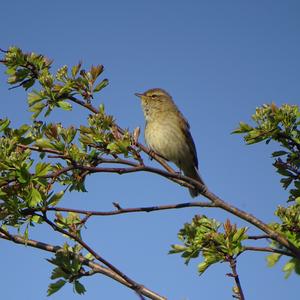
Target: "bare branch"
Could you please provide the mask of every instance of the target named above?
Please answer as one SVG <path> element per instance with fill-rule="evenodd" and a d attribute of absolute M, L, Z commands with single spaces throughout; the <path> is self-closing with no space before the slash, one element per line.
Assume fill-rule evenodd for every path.
<path fill-rule="evenodd" d="M 70 212 L 92 216 L 107 216 L 139 212 L 147 212 L 147 213 L 155 211 L 176 209 L 196 207 L 206 207 L 211 208 L 217 206 L 212 203 L 206 202 L 189 202 L 185 203 L 174 204 L 154 206 L 144 207 L 126 208 L 122 208 L 118 205 L 117 209 L 112 211 L 97 211 L 85 210 L 69 208 L 55 207 L 51 207 L 43 209 L 43 211 L 53 211 L 66 212 Z M 38 210 L 31 210 L 27 209 L 23 212 L 27 214 L 29 213 L 33 213 Z"/>
<path fill-rule="evenodd" d="M 243 252 L 246 251 L 252 251 L 265 252 L 276 253 L 287 256 L 292 257 L 297 257 L 293 253 L 279 249 L 275 249 L 270 247 L 259 247 L 249 246 L 245 246 Z"/>
<path fill-rule="evenodd" d="M 248 236 L 247 239 L 251 240 L 266 239 L 270 239 L 270 236 L 268 235 L 258 235 L 254 236 Z"/>
<path fill-rule="evenodd" d="M 232 273 L 228 274 L 227 275 L 234 278 L 236 284 L 237 290 L 236 296 L 235 294 L 234 297 L 240 300 L 245 300 L 244 294 L 242 288 L 238 274 L 236 268 L 236 259 L 232 258 L 234 257 L 230 257 L 229 256 L 228 261 L 232 270 Z"/>

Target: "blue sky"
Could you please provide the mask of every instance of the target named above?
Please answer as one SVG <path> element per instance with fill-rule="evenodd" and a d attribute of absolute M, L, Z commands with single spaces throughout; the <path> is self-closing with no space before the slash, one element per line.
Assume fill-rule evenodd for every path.
<path fill-rule="evenodd" d="M 229 202 L 256 215 L 267 223 L 274 220 L 273 212 L 277 205 L 286 203 L 287 193 L 281 189 L 278 176 L 272 166 L 271 152 L 276 149 L 275 145 L 245 146 L 240 136 L 230 134 L 240 120 L 249 121 L 257 106 L 269 102 L 299 104 L 300 46 L 300 1 L 158 1 L 103 1 L 89 0 L 82 2 L 56 0 L 48 2 L 29 0 L 16 2 L 2 1 L 0 10 L 1 48 L 17 45 L 25 50 L 42 53 L 54 60 L 54 70 L 63 64 L 74 65 L 80 60 L 88 67 L 93 64 L 103 64 L 110 84 L 94 101 L 104 103 L 107 111 L 115 116 L 120 126 L 131 129 L 145 125 L 139 101 L 133 94 L 156 86 L 168 90 L 189 122 L 198 152 L 200 171 L 211 190 Z M 217 210 L 186 209 L 145 214 L 133 214 L 90 220 L 84 236 L 97 251 L 131 277 L 170 299 L 186 300 L 205 299 L 231 299 L 232 280 L 224 275 L 230 270 L 225 264 L 212 267 L 200 278 L 196 272 L 196 262 L 186 267 L 180 257 L 167 255 L 170 245 L 177 242 L 176 235 L 179 229 L 198 212 L 224 221 L 229 215 Z M 88 194 L 68 194 L 62 205 L 97 210 L 111 210 L 113 200 L 125 207 L 145 206 L 191 201 L 187 191 L 159 177 L 141 173 L 123 176 L 102 174 L 88 178 Z M 50 254 L 0 241 L 2 271 L 0 277 L 2 283 L 1 294 L 5 299 L 45 299 L 51 268 L 45 260 Z M 286 281 L 279 267 L 267 269 L 264 255 L 255 253 L 242 256 L 237 266 L 247 299 L 298 299 L 299 278 L 293 275 Z M 2 101 L 1 117 L 10 117 L 16 125 L 31 121 L 26 105 L 26 95 L 22 89 L 9 91 L 2 70 L 0 90 Z M 131 291 L 103 277 L 97 276 L 83 280 L 88 290 L 83 299 L 138 299 Z M 58 112 L 51 118 L 67 125 L 85 123 L 87 112 L 75 108 L 73 113 Z M 62 242 L 44 226 L 31 232 L 32 238 L 55 244 Z M 71 286 L 66 286 L 51 299 L 81 298 L 73 294 Z M 245 224 L 233 218 L 240 226 Z M 145 158 L 150 165 L 155 164 Z"/>

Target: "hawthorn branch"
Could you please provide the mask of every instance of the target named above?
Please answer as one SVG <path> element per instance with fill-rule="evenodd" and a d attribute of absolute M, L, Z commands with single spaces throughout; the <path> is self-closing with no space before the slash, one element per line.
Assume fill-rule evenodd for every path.
<path fill-rule="evenodd" d="M 63 250 L 60 246 L 56 246 L 42 242 L 29 239 L 25 240 L 22 236 L 14 235 L 10 234 L 1 228 L 0 229 L 0 238 L 14 242 L 14 243 L 24 245 L 38 249 L 54 253 L 58 251 Z M 101 274 L 111 278 L 116 281 L 127 287 L 132 289 L 132 285 L 119 275 L 109 268 L 103 266 L 85 258 L 79 254 L 77 257 L 82 264 L 91 268 L 92 272 Z M 142 285 L 139 293 L 151 299 L 156 300 L 166 300 L 166 297 L 161 296 Z"/>
<path fill-rule="evenodd" d="M 88 166 L 84 166 L 74 163 L 74 169 L 89 171 L 89 173 L 102 173 L 100 172 L 122 174 L 138 172 L 144 171 L 160 175 L 168 179 L 172 180 L 177 179 L 185 184 L 182 185 L 192 186 L 199 189 L 202 195 L 211 201 L 215 206 L 220 208 L 246 221 L 265 232 L 269 237 L 288 249 L 293 253 L 300 259 L 300 249 L 298 248 L 284 237 L 284 236 L 270 228 L 268 225 L 254 216 L 226 202 L 210 191 L 207 186 L 202 184 L 196 180 L 178 173 L 171 173 L 160 169 L 147 166 L 139 165 L 134 166 L 136 167 L 124 168 L 107 168 Z"/>
<path fill-rule="evenodd" d="M 130 288 L 134 290 L 139 296 L 143 287 L 143 286 L 127 276 L 112 264 L 106 260 L 101 256 L 86 243 L 80 238 L 76 235 L 63 229 L 48 219 L 46 212 L 43 212 L 43 215 L 39 215 L 42 219 L 56 231 L 57 231 L 67 236 L 75 241 L 79 244 L 96 258 L 97 260 L 105 265 L 115 273 L 117 274 L 130 284 Z"/>
<path fill-rule="evenodd" d="M 298 248 L 286 238 L 281 234 L 272 229 L 266 224 L 259 219 L 252 215 L 224 201 L 220 198 L 211 192 L 207 189 L 203 189 L 202 195 L 210 200 L 217 206 L 224 210 L 229 212 L 234 215 L 246 221 L 265 232 L 269 237 L 288 249 L 300 260 L 300 249 Z M 199 182 L 197 185 L 201 185 Z"/>
<path fill-rule="evenodd" d="M 42 211 L 70 212 L 81 214 L 88 216 L 109 216 L 123 214 L 139 212 L 145 212 L 147 213 L 155 211 L 176 209 L 196 207 L 201 207 L 212 208 L 217 207 L 213 203 L 207 202 L 188 202 L 184 203 L 163 205 L 144 207 L 122 208 L 118 205 L 117 210 L 107 211 L 100 211 L 86 210 L 69 208 L 57 207 L 53 207 L 43 208 Z M 24 214 L 32 214 L 41 210 L 31 209 L 25 209 L 21 212 Z"/>

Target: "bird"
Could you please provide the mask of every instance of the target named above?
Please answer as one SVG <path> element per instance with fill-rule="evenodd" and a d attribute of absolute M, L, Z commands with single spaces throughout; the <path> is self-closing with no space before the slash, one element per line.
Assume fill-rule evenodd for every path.
<path fill-rule="evenodd" d="M 198 161 L 196 149 L 190 130 L 190 125 L 178 108 L 169 93 L 163 89 L 159 88 L 152 88 L 143 93 L 135 93 L 136 96 L 140 98 L 145 120 L 145 126 L 144 135 L 146 143 L 151 150 L 168 161 L 172 162 L 182 171 L 184 175 L 198 181 L 203 185 L 205 185 L 198 171 Z M 199 189 L 193 188 L 189 188 L 190 195 L 194 198 L 200 194 Z"/>

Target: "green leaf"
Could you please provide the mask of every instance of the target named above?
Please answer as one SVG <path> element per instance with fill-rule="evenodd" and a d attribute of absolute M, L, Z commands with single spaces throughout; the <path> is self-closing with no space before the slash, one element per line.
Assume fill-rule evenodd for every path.
<path fill-rule="evenodd" d="M 60 201 L 63 196 L 65 192 L 66 191 L 61 191 L 57 193 L 52 196 L 48 201 L 48 205 L 52 205 L 53 206 L 57 205 L 59 201 Z"/>
<path fill-rule="evenodd" d="M 27 183 L 29 182 L 31 178 L 31 174 L 30 173 L 25 166 L 22 166 L 18 171 L 17 169 L 16 174 L 18 182 L 22 183 L 23 184 Z"/>
<path fill-rule="evenodd" d="M 36 145 L 37 146 L 41 148 L 46 148 L 55 149 L 55 146 L 50 143 L 52 142 L 48 141 L 50 140 L 44 139 L 40 138 L 42 139 L 37 139 L 35 143 Z"/>
<path fill-rule="evenodd" d="M 20 136 L 24 135 L 30 128 L 30 126 L 26 124 L 24 124 L 16 130 L 16 133 Z"/>
<path fill-rule="evenodd" d="M 185 246 L 176 244 L 175 245 L 171 245 L 172 249 L 170 250 L 168 254 L 175 254 L 180 253 L 186 250 L 187 248 Z"/>
<path fill-rule="evenodd" d="M 80 295 L 84 294 L 86 291 L 86 290 L 83 284 L 82 284 L 77 280 L 75 280 L 74 283 L 74 288 L 76 292 Z"/>
<path fill-rule="evenodd" d="M 35 81 L 35 79 L 29 79 L 31 80 L 26 80 L 22 85 L 25 89 L 26 90 L 27 90 L 34 85 Z"/>
<path fill-rule="evenodd" d="M 37 102 L 39 103 L 36 103 L 30 107 L 29 111 L 33 112 L 34 114 L 32 115 L 32 119 L 36 119 L 41 112 L 46 106 L 46 104 L 41 102 Z"/>
<path fill-rule="evenodd" d="M 42 223 L 43 219 L 39 216 L 35 215 L 33 216 L 32 216 L 30 220 L 35 223 L 40 223 L 38 224 Z"/>
<path fill-rule="evenodd" d="M 59 267 L 57 267 L 53 269 L 52 273 L 50 278 L 53 280 L 59 278 L 60 278 L 68 279 L 68 274 L 67 274 Z"/>
<path fill-rule="evenodd" d="M 40 193 L 37 189 L 33 188 L 32 188 L 30 192 L 29 203 L 28 202 L 29 207 L 34 207 L 42 201 L 42 197 Z"/>
<path fill-rule="evenodd" d="M 5 120 L 0 120 L 0 132 L 4 131 L 9 125 L 10 124 L 10 120 L 8 119 L 3 119 Z"/>
<path fill-rule="evenodd" d="M 208 263 L 204 261 L 205 262 L 200 262 L 202 263 L 198 264 L 198 271 L 200 274 L 200 275 L 204 273 L 210 265 L 209 263 L 208 265 Z"/>
<path fill-rule="evenodd" d="M 107 86 L 109 83 L 108 79 L 105 79 L 102 81 L 97 85 L 96 86 L 93 91 L 94 92 L 98 92 Z"/>
<path fill-rule="evenodd" d="M 47 296 L 49 296 L 55 293 L 63 287 L 66 283 L 66 281 L 61 279 L 57 281 L 56 282 L 49 285 L 47 293 Z"/>
<path fill-rule="evenodd" d="M 90 252 L 86 254 L 85 257 L 86 259 L 91 260 L 91 261 L 95 259 L 95 258 Z"/>
<path fill-rule="evenodd" d="M 32 91 L 34 92 L 28 93 L 27 101 L 29 105 L 30 106 L 31 106 L 36 103 L 39 102 L 44 99 L 44 98 L 45 97 L 41 96 L 41 94 L 36 91 Z"/>
<path fill-rule="evenodd" d="M 294 174 L 291 172 L 285 169 L 281 168 L 276 170 L 278 171 L 277 172 L 282 175 L 285 176 L 291 176 L 291 178 Z"/>
<path fill-rule="evenodd" d="M 288 177 L 287 178 L 283 178 L 279 181 L 281 182 L 284 189 L 287 189 L 290 184 L 292 183 L 293 179 L 294 178 Z"/>
<path fill-rule="evenodd" d="M 26 228 L 27 229 L 25 229 L 23 237 L 24 237 L 25 241 L 28 241 L 29 235 L 29 230 L 27 225 Z"/>
<path fill-rule="evenodd" d="M 272 156 L 274 157 L 283 156 L 281 155 L 285 155 L 288 153 L 285 151 L 276 151 L 272 153 Z"/>
<path fill-rule="evenodd" d="M 239 228 L 233 236 L 232 239 L 233 242 L 240 242 L 245 239 L 246 239 L 246 237 L 245 232 L 246 232 L 248 228 L 244 227 L 243 228 Z"/>
<path fill-rule="evenodd" d="M 272 253 L 274 254 L 269 255 L 266 257 L 267 261 L 267 263 L 268 267 L 272 267 L 278 262 L 282 255 L 277 253 Z"/>
<path fill-rule="evenodd" d="M 72 105 L 69 103 L 65 101 L 59 101 L 58 100 L 57 105 L 64 110 L 68 111 L 72 110 Z"/>
<path fill-rule="evenodd" d="M 252 130 L 254 130 L 252 129 L 254 128 L 249 125 L 243 122 L 240 122 L 239 125 L 239 127 L 230 133 L 233 133 L 231 134 L 243 133 L 248 132 Z"/>
<path fill-rule="evenodd" d="M 50 170 L 51 172 L 52 166 L 50 164 L 44 163 L 39 162 L 39 164 L 38 162 L 35 168 L 35 176 L 39 176 L 41 177 L 47 175 Z"/>
<path fill-rule="evenodd" d="M 79 64 L 72 67 L 71 72 L 73 77 L 77 77 L 75 76 L 77 75 L 79 70 L 80 70 L 81 66 L 81 61 Z"/>
<path fill-rule="evenodd" d="M 105 107 L 103 103 L 102 102 L 99 106 L 99 113 L 104 115 L 105 111 Z"/>
<path fill-rule="evenodd" d="M 291 274 L 294 271 L 295 267 L 295 262 L 293 259 L 291 260 L 285 264 L 284 268 L 283 266 L 283 271 L 285 272 L 285 276 L 283 276 L 287 279 Z"/>

